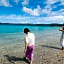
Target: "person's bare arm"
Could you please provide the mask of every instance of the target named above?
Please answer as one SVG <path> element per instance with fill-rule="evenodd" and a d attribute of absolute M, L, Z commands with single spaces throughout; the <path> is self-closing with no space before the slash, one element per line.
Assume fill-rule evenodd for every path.
<path fill-rule="evenodd" d="M 64 33 L 64 30 L 60 29 L 59 30 L 59 31 L 63 31 Z"/>
<path fill-rule="evenodd" d="M 24 53 L 25 53 L 28 45 L 26 41 L 25 42 L 25 46 Z"/>
<path fill-rule="evenodd" d="M 28 45 L 26 41 L 25 43 L 25 49 L 27 49 L 27 45 Z"/>

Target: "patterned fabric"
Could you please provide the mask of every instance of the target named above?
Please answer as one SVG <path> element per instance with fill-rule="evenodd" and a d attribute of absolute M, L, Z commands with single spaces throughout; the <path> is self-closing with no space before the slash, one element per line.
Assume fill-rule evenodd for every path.
<path fill-rule="evenodd" d="M 26 52 L 26 57 L 28 60 L 33 61 L 33 55 L 34 49 L 34 45 L 30 46 L 28 46 Z"/>

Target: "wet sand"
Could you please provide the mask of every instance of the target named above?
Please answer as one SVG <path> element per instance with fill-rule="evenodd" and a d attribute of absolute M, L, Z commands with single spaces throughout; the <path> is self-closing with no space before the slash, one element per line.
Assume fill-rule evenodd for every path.
<path fill-rule="evenodd" d="M 60 50 L 61 46 L 60 46 L 56 44 L 48 43 L 50 44 L 46 43 L 37 43 L 35 47 L 34 55 L 34 59 L 33 64 L 64 64 L 64 51 Z M 23 43 L 21 44 L 13 45 L 12 49 L 10 45 L 10 49 L 3 52 L 0 51 L 0 64 L 29 64 L 29 63 L 26 59 L 25 61 L 24 54 L 24 44 Z M 22 47 L 22 48 L 21 49 L 21 47 Z"/>

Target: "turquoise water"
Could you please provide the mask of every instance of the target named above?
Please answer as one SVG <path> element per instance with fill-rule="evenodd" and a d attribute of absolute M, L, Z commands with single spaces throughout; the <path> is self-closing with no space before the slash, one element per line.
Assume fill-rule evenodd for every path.
<path fill-rule="evenodd" d="M 58 29 L 61 27 L 57 27 L 43 26 L 27 26 L 23 25 L 25 26 L 19 25 L 0 25 L 0 51 L 9 50 L 11 47 L 13 49 L 16 45 L 16 48 L 21 48 L 25 46 L 21 44 L 24 44 L 24 39 L 25 35 L 23 31 L 25 27 L 26 28 L 29 28 L 31 32 L 33 32 L 35 35 L 36 39 L 36 43 L 47 43 L 54 44 L 58 43 L 58 44 L 58 45 L 60 44 L 57 42 L 59 42 L 60 37 L 61 35 L 61 31 L 60 33 Z"/>
<path fill-rule="evenodd" d="M 44 30 L 42 31 L 47 30 L 53 30 L 58 29 L 58 27 L 54 27 L 42 26 L 28 26 L 16 25 L 0 25 L 0 34 L 3 33 L 16 33 L 23 32 L 24 28 L 26 28 L 26 27 L 30 29 L 31 31 L 35 31 L 33 30 L 37 31 L 41 31 Z"/>

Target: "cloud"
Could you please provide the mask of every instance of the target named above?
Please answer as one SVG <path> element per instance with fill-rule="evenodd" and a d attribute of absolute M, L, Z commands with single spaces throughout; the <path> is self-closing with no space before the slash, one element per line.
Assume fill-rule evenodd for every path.
<path fill-rule="evenodd" d="M 64 23 L 64 19 L 63 18 L 64 16 L 52 16 L 44 18 L 45 21 L 49 23 L 57 23 L 61 24 Z"/>
<path fill-rule="evenodd" d="M 10 7 L 11 6 L 9 2 L 9 0 L 0 0 L 0 6 Z"/>
<path fill-rule="evenodd" d="M 14 0 L 14 2 L 18 3 L 20 0 Z"/>
<path fill-rule="evenodd" d="M 64 6 L 64 0 L 60 0 L 62 6 L 63 4 Z"/>
<path fill-rule="evenodd" d="M 29 4 L 29 0 L 24 0 L 22 3 L 22 5 L 28 5 Z"/>
<path fill-rule="evenodd" d="M 62 11 L 58 11 L 61 10 L 62 10 L 62 8 L 60 9 L 56 6 L 58 6 L 59 5 L 60 7 L 60 3 L 57 2 L 61 1 L 64 2 L 63 0 L 46 0 L 44 3 L 47 5 L 43 8 L 40 7 L 40 5 L 37 5 L 37 8 L 32 9 L 32 8 L 23 7 L 23 10 L 24 12 L 29 14 L 33 16 L 40 16 L 41 15 L 46 16 L 44 15 L 51 16 L 55 16 L 60 15 L 58 16 L 63 15 L 64 15 L 64 12 Z M 57 11 L 58 10 L 53 11 L 53 9 L 57 9 L 58 8 L 60 10 Z M 55 3 L 58 3 L 58 5 L 55 5 Z M 61 2 L 61 4 L 62 4 L 62 3 Z M 53 6 L 52 7 L 52 5 L 53 5 Z"/>
<path fill-rule="evenodd" d="M 51 6 L 52 5 L 59 2 L 58 6 L 59 5 L 64 5 L 64 0 L 46 0 L 45 3 L 47 6 Z M 54 5 L 54 6 L 55 6 L 56 5 Z"/>
<path fill-rule="evenodd" d="M 55 3 L 59 1 L 60 0 L 46 0 L 45 4 L 46 3 L 48 5 L 54 4 Z"/>
<path fill-rule="evenodd" d="M 9 1 L 11 0 L 0 0 L 0 6 L 11 7 L 12 7 L 12 6 Z M 21 0 L 13 0 L 13 2 L 17 3 Z"/>
<path fill-rule="evenodd" d="M 39 5 L 37 5 L 37 8 L 33 9 L 25 7 L 23 7 L 23 11 L 31 15 L 36 16 L 40 16 L 40 13 L 41 9 Z"/>
<path fill-rule="evenodd" d="M 17 15 L 19 16 L 15 15 L 10 15 L 8 16 L 0 16 L 0 22 L 5 23 L 19 23 L 23 24 L 27 23 L 32 24 L 46 24 L 57 23 L 61 24 L 64 23 L 64 16 L 55 16 L 43 17 L 28 17 Z"/>
<path fill-rule="evenodd" d="M 59 16 L 62 15 L 60 16 L 64 15 L 64 9 L 63 8 L 59 9 L 57 6 L 59 5 L 60 7 L 63 1 L 64 4 L 64 0 L 46 0 L 45 3 L 46 5 L 44 9 L 42 9 L 42 14 L 47 14 L 47 16 Z M 57 5 L 54 4 L 60 2 L 58 1 L 62 2 Z M 60 10 L 57 10 L 53 11 L 53 9 L 57 9 L 56 8 Z M 53 6 L 52 7 L 52 5 L 53 5 Z"/>
<path fill-rule="evenodd" d="M 50 9 L 48 10 L 49 9 L 44 9 L 43 11 L 42 9 L 42 14 L 47 14 L 47 16 L 64 16 L 64 9 L 62 9 L 58 11 L 51 11 Z"/>
<path fill-rule="evenodd" d="M 46 8 L 42 9 L 38 4 L 37 7 L 38 8 L 33 9 L 25 7 L 23 7 L 23 11 L 26 13 L 31 14 L 29 15 L 36 16 L 45 15 L 46 14 L 48 16 L 59 16 L 62 15 L 60 16 L 64 15 L 64 9 L 60 9 L 59 11 L 52 11 L 53 7 L 52 7 L 48 5 L 44 7 Z"/>

